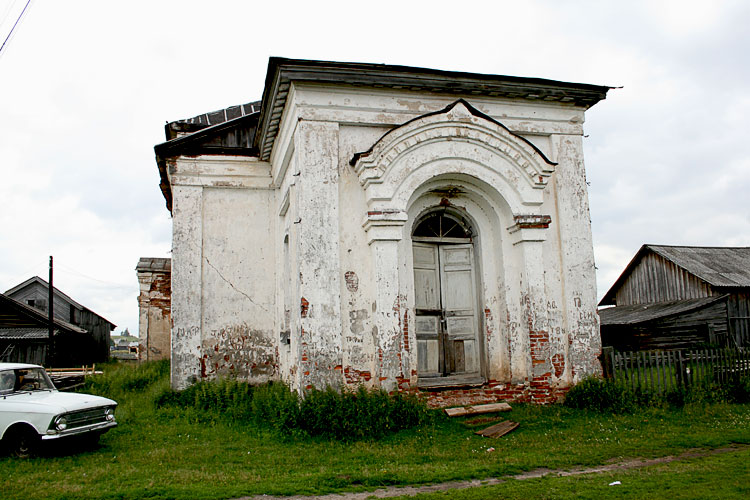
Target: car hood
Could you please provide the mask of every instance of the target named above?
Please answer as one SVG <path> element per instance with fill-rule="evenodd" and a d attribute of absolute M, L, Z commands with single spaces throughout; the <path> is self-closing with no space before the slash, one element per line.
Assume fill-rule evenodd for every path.
<path fill-rule="evenodd" d="M 36 391 L 34 392 L 22 393 L 8 396 L 1 403 L 15 406 L 20 405 L 30 412 L 49 413 L 63 413 L 103 406 L 117 405 L 117 403 L 110 399 L 88 394 L 71 393 L 67 393 L 55 391 Z"/>

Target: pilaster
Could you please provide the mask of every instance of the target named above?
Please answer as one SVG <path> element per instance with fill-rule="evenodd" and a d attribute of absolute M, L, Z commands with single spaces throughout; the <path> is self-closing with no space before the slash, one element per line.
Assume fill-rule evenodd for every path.
<path fill-rule="evenodd" d="M 173 188 L 173 223 L 172 314 L 173 322 L 171 340 L 171 382 L 173 389 L 182 389 L 199 380 L 202 374 L 201 366 L 202 298 L 202 257 L 203 187 L 176 185 Z"/>
<path fill-rule="evenodd" d="M 299 180 L 295 194 L 297 198 L 297 247 L 300 297 L 299 380 L 301 389 L 333 387 L 339 387 L 342 382 L 342 331 L 340 285 L 341 274 L 339 248 L 338 123 L 301 121 L 298 126 L 295 138 L 296 165 L 299 171 Z"/>

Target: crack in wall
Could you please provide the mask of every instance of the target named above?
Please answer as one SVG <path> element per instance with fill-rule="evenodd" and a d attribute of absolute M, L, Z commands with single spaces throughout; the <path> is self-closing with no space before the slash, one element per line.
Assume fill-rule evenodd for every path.
<path fill-rule="evenodd" d="M 217 267 L 212 264 L 208 258 L 209 257 L 203 256 L 205 261 L 219 276 L 222 280 L 226 283 L 234 290 L 242 295 L 250 301 L 254 305 L 269 313 L 270 311 L 266 308 L 260 304 L 256 303 L 247 293 L 239 289 L 222 274 Z"/>

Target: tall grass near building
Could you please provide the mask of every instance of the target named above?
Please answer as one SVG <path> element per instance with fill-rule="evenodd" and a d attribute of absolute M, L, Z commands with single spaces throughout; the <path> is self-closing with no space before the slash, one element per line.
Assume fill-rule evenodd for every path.
<path fill-rule="evenodd" d="M 94 392 L 118 400 L 118 426 L 102 436 L 100 448 L 83 450 L 67 446 L 46 450 L 41 457 L 24 461 L 1 456 L 2 500 L 103 499 L 218 499 L 262 495 L 305 495 L 370 490 L 387 485 L 417 485 L 447 481 L 503 477 L 538 468 L 565 469 L 678 454 L 693 448 L 709 449 L 750 442 L 750 404 L 688 403 L 679 408 L 665 404 L 636 408 L 629 412 L 593 411 L 562 406 L 513 405 L 512 413 L 497 416 L 519 422 L 519 428 L 500 439 L 489 439 L 473 434 L 484 425 L 476 416 L 449 420 L 436 411 L 419 425 L 373 438 L 340 440 L 293 429 L 284 419 L 301 411 L 301 404 L 285 386 L 273 384 L 262 397 L 256 389 L 242 390 L 229 380 L 177 393 L 170 392 L 167 362 L 137 365 L 115 364 L 104 366 L 105 374 L 91 380 L 84 392 Z M 689 492 L 696 497 L 715 488 L 728 498 L 738 488 L 728 483 L 724 473 L 702 475 L 703 491 L 691 483 Z M 561 489 L 553 494 L 543 489 L 552 479 L 546 479 L 526 491 L 538 496 L 571 498 L 583 490 L 564 480 L 553 479 Z M 330 412 L 330 418 L 318 420 L 317 427 L 336 420 L 356 420 L 355 412 L 335 414 L 337 396 L 322 394 L 316 404 Z M 381 395 L 375 396 L 360 408 L 356 414 L 369 412 L 380 416 Z M 256 417 L 275 422 L 277 427 L 256 424 Z M 666 472 L 674 483 L 686 484 L 676 475 Z M 653 483 L 666 483 L 663 474 Z M 225 395 L 230 393 L 233 403 L 227 403 Z M 641 476 L 631 474 L 633 483 Z"/>
<path fill-rule="evenodd" d="M 389 394 L 382 390 L 360 388 L 355 391 L 339 391 L 329 388 L 323 390 L 311 389 L 302 398 L 282 383 L 275 382 L 253 387 L 246 383 L 232 380 L 220 380 L 209 382 L 201 382 L 181 391 L 166 390 L 157 396 L 155 403 L 158 408 L 177 408 L 198 410 L 207 418 L 219 418 L 248 423 L 285 434 L 316 436 L 339 440 L 378 439 L 387 434 L 414 427 L 426 422 L 431 415 L 424 402 L 413 396 L 398 394 Z"/>

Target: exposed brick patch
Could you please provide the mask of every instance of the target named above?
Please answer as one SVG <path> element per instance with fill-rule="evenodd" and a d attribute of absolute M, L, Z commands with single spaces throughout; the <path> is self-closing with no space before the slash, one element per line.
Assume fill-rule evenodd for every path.
<path fill-rule="evenodd" d="M 558 353 L 551 358 L 554 369 L 554 374 L 556 378 L 560 378 L 563 374 L 565 365 L 564 360 L 564 354 Z"/>
<path fill-rule="evenodd" d="M 546 349 L 549 344 L 549 333 L 546 331 L 540 330 L 542 331 L 531 331 L 529 335 L 531 356 L 532 360 L 536 361 L 538 360 L 543 362 L 546 361 L 545 356 L 544 357 Z"/>
<path fill-rule="evenodd" d="M 526 402 L 538 404 L 551 404 L 562 400 L 568 388 L 551 387 L 549 381 L 551 374 L 547 373 L 542 376 L 536 378 L 525 384 L 499 384 L 492 381 L 479 388 L 452 389 L 436 391 L 416 391 L 420 396 L 425 398 L 428 406 L 432 408 L 440 408 L 493 403 L 502 401 L 513 402 Z"/>
<path fill-rule="evenodd" d="M 403 342 L 405 352 L 410 352 L 409 336 L 408 317 L 408 310 L 405 309 L 403 319 Z"/>
<path fill-rule="evenodd" d="M 517 228 L 521 229 L 534 228 L 548 228 L 551 222 L 551 216 L 547 215 L 518 215 L 514 217 L 514 221 Z M 543 177 L 539 175 L 539 182 L 543 182 Z"/>
<path fill-rule="evenodd" d="M 347 290 L 353 293 L 358 291 L 359 280 L 357 274 L 353 271 L 347 271 L 344 276 Z"/>
<path fill-rule="evenodd" d="M 484 308 L 485 318 L 485 324 L 486 342 L 489 344 L 491 340 L 493 328 L 493 318 L 491 310 L 488 308 Z"/>
<path fill-rule="evenodd" d="M 352 384 L 357 385 L 371 380 L 372 376 L 369 371 L 360 371 L 348 366 L 343 370 L 345 380 L 347 384 Z"/>
<path fill-rule="evenodd" d="M 309 303 L 303 296 L 301 299 L 301 317 L 303 318 L 307 317 L 308 312 L 309 308 Z"/>
<path fill-rule="evenodd" d="M 404 377 L 396 377 L 397 385 L 399 389 L 399 391 L 403 392 L 407 392 L 409 391 L 411 387 L 411 383 L 410 378 Z"/>

